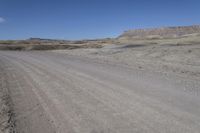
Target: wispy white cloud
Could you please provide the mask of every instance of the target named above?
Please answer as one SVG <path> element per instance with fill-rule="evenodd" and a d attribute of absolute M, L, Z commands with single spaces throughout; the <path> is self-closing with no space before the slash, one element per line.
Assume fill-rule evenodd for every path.
<path fill-rule="evenodd" d="M 6 20 L 2 17 L 0 17 L 0 23 L 6 22 L 4 21 Z"/>

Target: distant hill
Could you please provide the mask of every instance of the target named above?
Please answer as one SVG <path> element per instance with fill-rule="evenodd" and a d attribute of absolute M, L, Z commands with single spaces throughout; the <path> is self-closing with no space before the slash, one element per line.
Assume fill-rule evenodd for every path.
<path fill-rule="evenodd" d="M 200 25 L 194 25 L 192 26 L 186 26 L 170 27 L 155 28 L 147 29 L 141 29 L 125 31 L 123 34 L 118 37 L 118 39 L 152 39 L 169 38 L 174 38 L 181 37 L 193 34 L 200 34 Z"/>

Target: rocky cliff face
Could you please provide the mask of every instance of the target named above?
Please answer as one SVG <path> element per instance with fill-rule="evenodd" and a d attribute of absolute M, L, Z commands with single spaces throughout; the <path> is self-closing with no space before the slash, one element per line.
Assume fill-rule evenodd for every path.
<path fill-rule="evenodd" d="M 196 33 L 200 34 L 200 25 L 194 25 L 192 26 L 187 26 L 171 27 L 156 28 L 152 29 L 143 29 L 133 30 L 125 31 L 120 37 L 119 35 L 119 39 L 143 39 L 147 38 L 151 39 L 162 38 L 174 38 Z"/>

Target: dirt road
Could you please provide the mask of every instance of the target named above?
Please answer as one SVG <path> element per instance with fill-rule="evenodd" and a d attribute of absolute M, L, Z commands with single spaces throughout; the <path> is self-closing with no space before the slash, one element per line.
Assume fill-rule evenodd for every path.
<path fill-rule="evenodd" d="M 4 79 L 1 84 L 6 83 L 12 102 L 15 115 L 16 130 L 21 133 L 98 133 L 200 133 L 200 104 L 199 89 L 200 84 L 199 80 L 188 79 L 171 75 L 162 75 L 158 73 L 137 69 L 132 69 L 122 65 L 103 62 L 96 60 L 56 53 L 46 52 L 2 52 L 0 54 L 0 63 L 1 73 Z"/>

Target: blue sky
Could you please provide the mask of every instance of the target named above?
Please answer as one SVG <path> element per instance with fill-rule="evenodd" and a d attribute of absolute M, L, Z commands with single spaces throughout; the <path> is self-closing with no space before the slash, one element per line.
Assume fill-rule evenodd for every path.
<path fill-rule="evenodd" d="M 0 0 L 0 39 L 26 39 L 32 37 L 59 39 L 68 39 L 72 40 L 77 39 L 88 39 L 110 37 L 115 37 L 121 34 L 123 31 L 131 29 L 156 27 L 185 25 L 200 24 L 200 0 Z"/>

